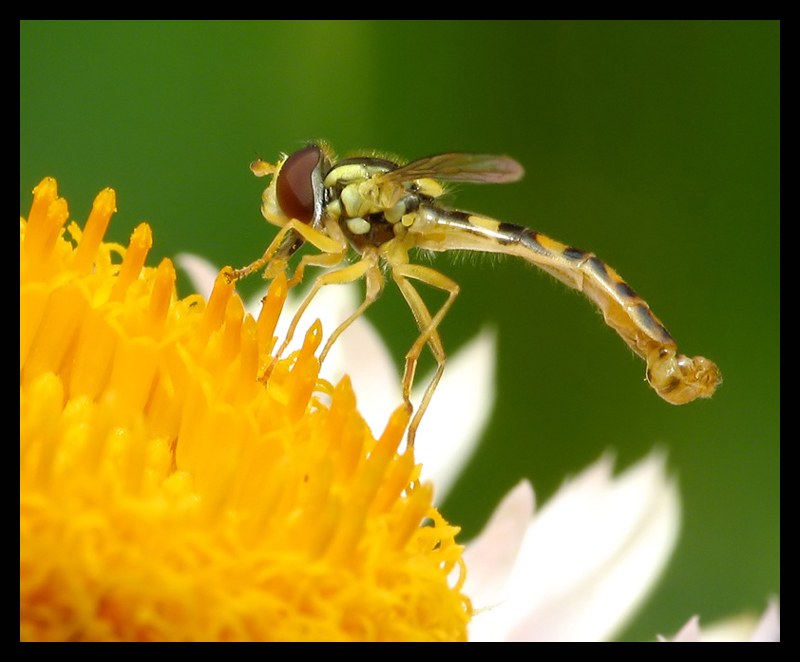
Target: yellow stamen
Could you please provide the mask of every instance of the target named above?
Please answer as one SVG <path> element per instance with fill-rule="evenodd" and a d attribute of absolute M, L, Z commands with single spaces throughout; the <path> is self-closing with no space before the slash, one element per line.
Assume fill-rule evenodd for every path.
<path fill-rule="evenodd" d="M 432 506 L 432 486 L 420 482 L 412 450 L 397 454 L 411 412 L 399 407 L 376 442 L 357 410 L 348 378 L 333 387 L 319 379 L 316 354 L 322 335 L 318 321 L 308 330 L 303 348 L 273 365 L 274 329 L 286 297 L 286 278 L 275 278 L 257 321 L 247 315 L 223 270 L 208 302 L 195 295 L 180 300 L 175 293 L 175 270 L 168 259 L 155 268 L 144 266 L 153 239 L 147 224 L 137 227 L 127 248 L 102 241 L 116 202 L 110 188 L 98 195 L 84 231 L 69 222 L 66 202 L 57 197 L 55 180 L 45 179 L 35 190 L 30 216 L 20 227 L 20 639 L 29 640 L 464 640 L 472 606 L 460 590 L 464 574 L 456 532 Z"/>

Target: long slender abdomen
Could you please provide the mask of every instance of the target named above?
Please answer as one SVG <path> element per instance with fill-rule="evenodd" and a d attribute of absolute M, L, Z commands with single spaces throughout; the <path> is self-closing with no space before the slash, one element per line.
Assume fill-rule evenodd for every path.
<path fill-rule="evenodd" d="M 416 240 L 416 245 L 434 250 L 462 249 L 501 253 L 518 256 L 546 271 L 569 286 L 582 292 L 600 308 L 608 325 L 615 330 L 632 349 L 647 362 L 646 379 L 661 397 L 673 404 L 682 404 L 700 397 L 710 397 L 721 380 L 720 372 L 714 363 L 703 357 L 691 358 L 677 353 L 677 344 L 662 322 L 656 317 L 644 299 L 612 268 L 592 253 L 561 243 L 526 227 L 500 222 L 488 217 L 450 210 L 430 210 L 430 223 Z"/>
<path fill-rule="evenodd" d="M 511 224 L 501 223 L 498 230 L 512 242 L 508 247 L 510 253 L 516 254 L 550 273 L 563 282 L 587 295 L 601 309 L 608 324 L 617 331 L 635 352 L 645 359 L 655 346 L 677 348 L 674 339 L 665 327 L 652 312 L 646 302 L 621 277 L 616 271 L 592 253 L 563 244 L 528 228 Z"/>
<path fill-rule="evenodd" d="M 522 226 L 500 223 L 497 231 L 508 240 L 507 252 L 518 255 L 552 274 L 570 286 L 586 294 L 602 310 L 605 320 L 637 354 L 647 361 L 647 380 L 660 396 L 672 404 L 683 404 L 700 397 L 709 398 L 722 380 L 717 365 L 703 357 L 691 358 L 677 353 L 677 344 L 666 328 L 652 312 L 648 304 L 622 278 L 615 270 L 591 253 L 563 244 Z"/>

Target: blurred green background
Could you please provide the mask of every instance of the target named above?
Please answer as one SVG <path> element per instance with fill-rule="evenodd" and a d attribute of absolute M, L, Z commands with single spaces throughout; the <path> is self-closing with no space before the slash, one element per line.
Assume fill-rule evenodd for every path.
<path fill-rule="evenodd" d="M 32 187 L 47 175 L 55 176 L 76 220 L 82 225 L 95 195 L 106 185 L 117 189 L 119 210 L 109 236 L 122 243 L 141 220 L 151 222 L 156 240 L 150 263 L 189 250 L 220 264 L 244 265 L 259 255 L 274 232 L 258 213 L 263 180 L 254 179 L 247 166 L 257 153 L 268 161 L 315 138 L 326 138 L 341 153 L 369 147 L 412 158 L 452 150 L 510 153 L 526 166 L 524 182 L 507 186 L 459 187 L 457 206 L 530 227 L 600 255 L 649 301 L 686 353 L 707 355 L 719 364 L 726 382 L 714 399 L 680 407 L 668 406 L 643 383 L 644 368 L 584 299 L 524 264 L 507 260 L 436 258 L 437 267 L 461 284 L 462 293 L 440 330 L 451 355 L 487 323 L 499 333 L 498 401 L 483 444 L 443 509 L 446 517 L 464 527 L 464 540 L 477 533 L 499 498 L 523 476 L 532 480 L 541 504 L 563 481 L 612 447 L 622 468 L 662 445 L 681 484 L 685 528 L 666 576 L 624 638 L 643 639 L 674 631 L 696 612 L 706 622 L 745 610 L 759 612 L 780 589 L 779 182 L 779 22 L 21 22 L 20 26 L 20 212 L 26 216 Z M 415 335 L 412 317 L 391 286 L 369 314 L 396 354 L 398 366 Z M 262 284 L 255 277 L 241 286 L 247 293 Z"/>

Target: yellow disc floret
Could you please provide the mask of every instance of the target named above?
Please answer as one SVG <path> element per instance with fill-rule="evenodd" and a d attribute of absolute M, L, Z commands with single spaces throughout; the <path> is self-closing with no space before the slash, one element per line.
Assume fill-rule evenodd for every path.
<path fill-rule="evenodd" d="M 84 230 L 69 222 L 66 202 L 57 196 L 55 180 L 46 178 L 35 190 L 30 216 L 20 221 L 20 639 L 29 640 L 464 640 L 472 608 L 461 590 L 464 574 L 456 532 L 432 506 L 432 486 L 420 482 L 412 451 L 398 452 L 410 414 L 399 407 L 377 441 L 361 418 L 348 379 L 333 387 L 318 378 L 319 322 L 308 330 L 303 348 L 276 364 L 266 380 L 276 323 L 286 296 L 286 278 L 276 277 L 257 320 L 248 315 L 225 274 L 220 275 L 208 303 L 199 296 L 177 298 L 173 264 L 166 259 L 156 268 L 143 266 L 153 237 L 147 224 L 137 227 L 127 248 L 102 241 L 116 202 L 110 188 L 98 195 Z"/>

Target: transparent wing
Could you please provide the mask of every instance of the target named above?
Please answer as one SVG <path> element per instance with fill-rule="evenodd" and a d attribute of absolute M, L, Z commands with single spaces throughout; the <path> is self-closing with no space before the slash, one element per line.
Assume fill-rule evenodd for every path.
<path fill-rule="evenodd" d="M 424 178 L 429 178 L 452 182 L 490 183 L 505 183 L 517 181 L 522 178 L 525 169 L 515 160 L 504 155 L 451 152 L 422 158 L 396 169 L 377 175 L 384 182 L 399 183 Z"/>

